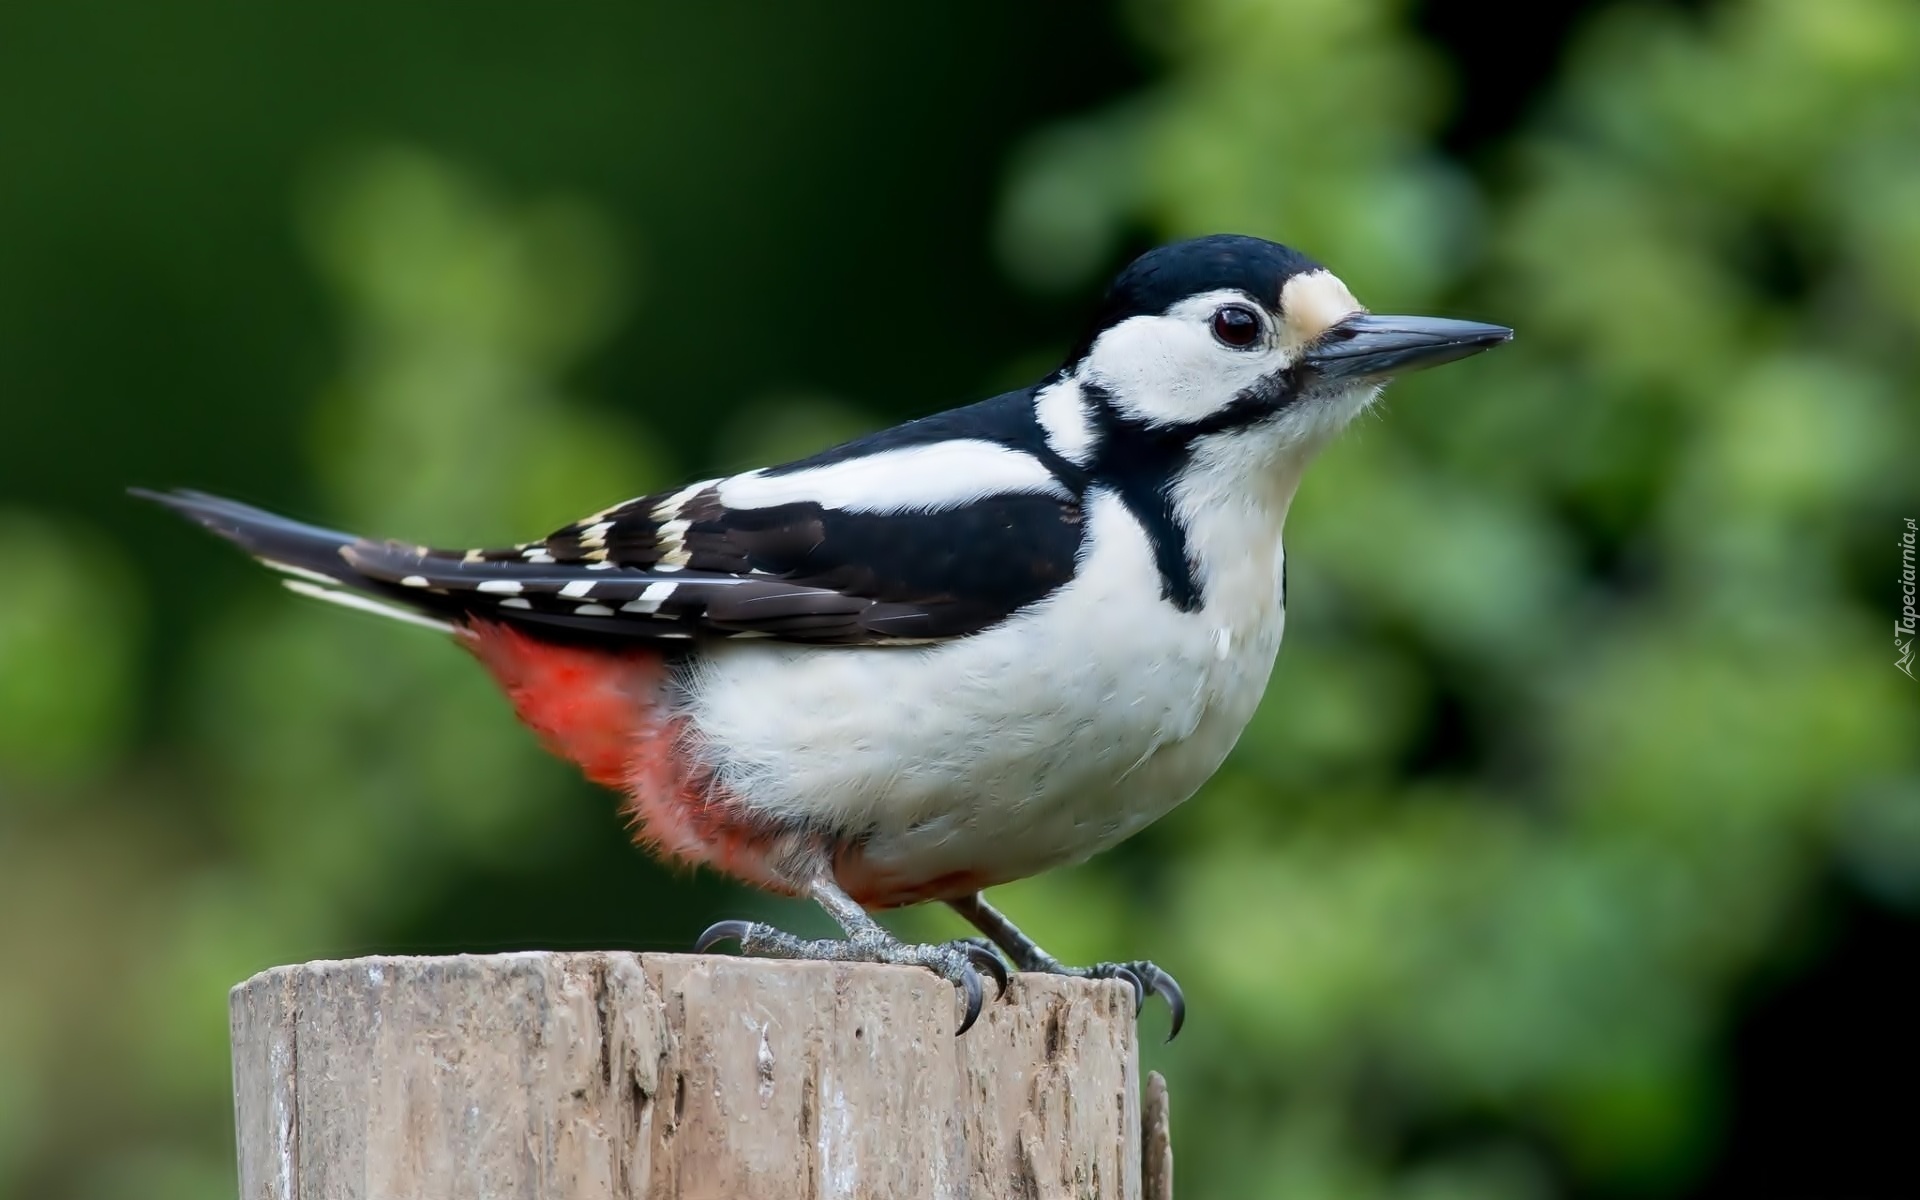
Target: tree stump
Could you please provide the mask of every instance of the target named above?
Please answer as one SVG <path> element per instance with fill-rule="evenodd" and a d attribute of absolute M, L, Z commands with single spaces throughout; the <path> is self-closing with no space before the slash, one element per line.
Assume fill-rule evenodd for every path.
<path fill-rule="evenodd" d="M 324 961 L 267 970 L 232 991 L 231 1014 L 242 1200 L 595 1200 L 873 1198 L 1141 1200 L 1142 1135 L 1133 1000 L 1125 984 L 1022 975 L 987 1008 L 965 1037 L 952 1036 L 961 1009 L 952 986 L 920 969 L 680 955 L 534 952 L 502 955 Z"/>

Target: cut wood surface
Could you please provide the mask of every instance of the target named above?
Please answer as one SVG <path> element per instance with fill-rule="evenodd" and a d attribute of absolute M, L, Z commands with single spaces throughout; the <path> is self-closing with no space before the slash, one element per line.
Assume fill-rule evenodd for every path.
<path fill-rule="evenodd" d="M 535 952 L 503 955 L 325 961 L 266 970 L 232 991 L 231 1014 L 242 1200 L 498 1200 L 907 1198 L 1141 1200 L 1142 1138 L 1133 1001 L 1125 984 L 1018 975 L 1005 999 L 992 998 L 974 1029 L 954 1038 L 959 1008 L 952 986 L 920 969 L 683 955 Z"/>

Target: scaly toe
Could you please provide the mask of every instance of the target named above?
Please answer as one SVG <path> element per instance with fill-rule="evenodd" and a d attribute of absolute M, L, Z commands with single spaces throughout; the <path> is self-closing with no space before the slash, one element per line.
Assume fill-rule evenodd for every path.
<path fill-rule="evenodd" d="M 919 945 L 899 943 L 877 927 L 857 931 L 845 940 L 816 940 L 799 938 L 768 925 L 741 920 L 723 920 L 709 927 L 695 942 L 695 952 L 705 953 L 720 941 L 737 940 L 744 955 L 799 960 L 876 963 L 922 967 L 951 982 L 965 997 L 965 1013 L 955 1034 L 964 1033 L 975 1023 L 985 1003 L 982 972 L 993 977 L 1003 995 L 1009 981 L 1004 963 L 989 950 L 965 942 Z"/>
<path fill-rule="evenodd" d="M 1157 995 L 1165 997 L 1169 1006 L 1171 1022 L 1167 1040 L 1171 1041 L 1180 1031 L 1184 1023 L 1186 1010 L 1183 993 L 1175 978 L 1150 961 L 1139 960 L 1130 962 L 1105 962 L 1082 968 L 1074 968 L 1054 965 L 1042 968 L 1048 972 L 1097 979 L 1120 979 L 1130 984 L 1135 991 L 1136 1015 L 1143 1009 L 1146 998 Z"/>
<path fill-rule="evenodd" d="M 976 1022 L 984 1006 L 984 986 L 977 965 L 985 966 L 998 982 L 1004 979 L 1004 967 L 997 958 L 974 946 L 963 942 L 935 945 L 901 946 L 895 961 L 912 961 L 924 966 L 952 983 L 962 991 L 965 1001 L 965 1011 L 954 1036 L 966 1033 Z M 1000 984 L 1003 994 L 1005 984 Z"/>
<path fill-rule="evenodd" d="M 1136 1015 L 1143 1010 L 1148 993 L 1145 983 L 1137 973 L 1125 964 L 1102 964 L 1108 969 L 1100 975 L 1095 976 L 1122 980 L 1131 986 L 1134 994 Z"/>

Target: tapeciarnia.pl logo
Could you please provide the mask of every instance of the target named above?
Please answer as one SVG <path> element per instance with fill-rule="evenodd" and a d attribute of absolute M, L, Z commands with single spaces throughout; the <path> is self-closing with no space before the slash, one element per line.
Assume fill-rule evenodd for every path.
<path fill-rule="evenodd" d="M 1920 621 L 1920 614 L 1916 614 L 1916 519 L 1907 517 L 1901 539 L 1901 587 L 1903 606 L 1895 625 L 1896 668 L 1914 679 L 1916 626 Z"/>

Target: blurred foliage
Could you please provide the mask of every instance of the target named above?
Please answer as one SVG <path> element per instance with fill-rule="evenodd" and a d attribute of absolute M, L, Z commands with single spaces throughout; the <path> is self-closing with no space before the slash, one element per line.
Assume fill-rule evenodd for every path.
<path fill-rule="evenodd" d="M 517 538 L 702 468 L 785 456 L 1045 370 L 1098 279 L 1139 243 L 1224 228 L 1283 238 L 1329 262 L 1377 309 L 1476 315 L 1519 327 L 1513 347 L 1403 384 L 1313 470 L 1289 528 L 1292 612 L 1273 691 L 1227 768 L 1192 804 L 1105 860 L 1005 888 L 998 898 L 1042 942 L 1069 959 L 1153 954 L 1182 977 L 1196 1016 L 1178 1044 L 1145 1052 L 1173 1081 L 1182 1194 L 1366 1200 L 1680 1194 L 1711 1170 L 1730 1106 L 1727 1033 L 1755 977 L 1810 969 L 1834 882 L 1920 918 L 1920 693 L 1891 667 L 1899 520 L 1917 513 L 1920 234 L 1920 8 L 1897 0 L 1592 6 L 1517 126 L 1461 154 L 1449 119 L 1479 85 L 1406 7 L 1377 0 L 1163 0 L 1031 26 L 1016 52 L 992 14 L 940 26 L 878 21 L 648 28 L 616 44 L 667 73 L 641 86 L 591 38 L 490 50 L 484 17 L 463 50 L 420 50 L 482 108 L 468 127 L 437 115 L 412 79 L 334 136 L 273 141 L 294 185 L 253 202 L 295 237 L 286 274 L 319 281 L 315 300 L 223 298 L 222 318 L 262 336 L 222 343 L 201 285 L 251 279 L 239 262 L 160 264 L 178 245 L 122 230 L 74 257 L 39 308 L 9 291 L 0 454 L 0 1196 L 231 1195 L 223 989 L 262 965 L 329 954 L 539 944 L 677 945 L 716 914 L 768 910 L 769 902 L 671 877 L 626 850 L 610 803 L 535 751 L 472 667 L 432 637 L 298 603 L 192 532 L 75 487 L 232 480 L 333 523 L 456 544 Z M 61 327 L 76 272 L 152 393 L 102 385 L 127 354 L 40 362 L 20 329 Z M 1150 81 L 1087 65 L 982 99 L 962 85 L 993 66 L 1021 79 L 1077 51 L 1113 55 L 1114 21 L 1154 57 Z M 526 134 L 494 114 L 500 82 L 477 63 L 507 63 L 559 99 Z M 946 153 L 1006 163 L 1000 203 L 940 191 Z M 960 238 L 874 193 L 887 172 L 974 219 Z M 631 114 L 621 133 L 543 142 L 567 104 Z M 154 336 L 107 295 L 158 280 Z M 142 202 L 96 187 L 80 214 L 112 224 Z M 38 250 L 0 232 L 0 261 L 33 266 Z M 780 170 L 743 195 L 734 172 L 764 159 Z M 943 936 L 949 917 L 913 911 L 902 929 Z M 702 111 L 720 69 L 742 92 Z M 653 158 L 619 174 L 623 135 Z M 253 380 L 274 349 L 298 368 Z M 987 246 L 1025 298 L 990 280 Z"/>
<path fill-rule="evenodd" d="M 1266 5 L 1219 0 L 1143 11 L 1171 70 L 1152 93 L 1080 124 L 1013 183 L 1006 246 L 1019 258 L 1071 255 L 1040 273 L 1075 278 L 1141 221 L 1168 235 L 1234 227 L 1308 244 L 1377 305 L 1491 315 L 1521 329 L 1512 350 L 1394 388 L 1391 415 L 1330 451 L 1303 492 L 1288 530 L 1297 598 L 1275 688 L 1213 795 L 1172 819 L 1160 906 L 1143 907 L 1149 941 L 1184 946 L 1187 985 L 1232 1010 L 1196 1026 L 1182 1083 L 1209 1111 L 1182 1126 L 1181 1153 L 1206 1194 L 1523 1197 L 1553 1193 L 1553 1164 L 1600 1187 L 1661 1192 L 1686 1184 L 1714 1145 L 1716 1040 L 1736 984 L 1792 932 L 1823 872 L 1836 867 L 1905 904 L 1919 875 L 1916 695 L 1887 658 L 1896 536 L 1914 491 L 1915 183 L 1920 180 L 1920 8 L 1893 2 L 1727 4 L 1701 15 L 1637 8 L 1603 12 L 1582 35 L 1543 109 L 1479 188 L 1431 145 L 1443 74 L 1391 4 Z M 1489 1131 L 1414 1153 L 1415 1134 L 1470 1115 Z M 1277 1142 L 1215 1113 L 1285 1114 Z"/>

